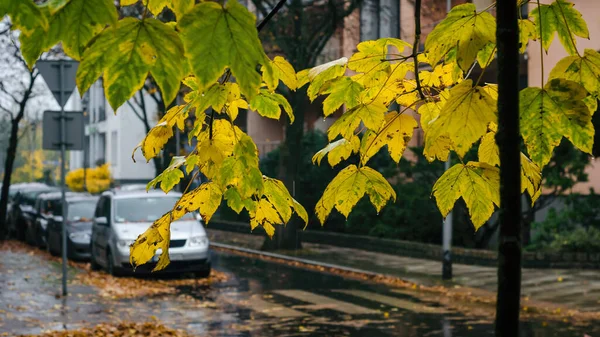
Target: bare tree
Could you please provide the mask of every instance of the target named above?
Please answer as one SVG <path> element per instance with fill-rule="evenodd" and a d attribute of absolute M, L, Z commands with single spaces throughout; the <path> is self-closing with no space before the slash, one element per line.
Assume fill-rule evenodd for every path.
<path fill-rule="evenodd" d="M 10 134 L 5 158 L 3 183 L 0 198 L 0 241 L 6 237 L 6 226 L 5 222 L 7 209 L 8 195 L 19 139 L 20 126 L 34 98 L 41 95 L 43 88 L 35 84 L 40 72 L 35 68 L 29 69 L 21 54 L 18 38 L 18 32 L 10 30 L 10 23 L 3 20 L 0 24 L 0 64 L 0 114 L 7 119 L 10 125 Z"/>

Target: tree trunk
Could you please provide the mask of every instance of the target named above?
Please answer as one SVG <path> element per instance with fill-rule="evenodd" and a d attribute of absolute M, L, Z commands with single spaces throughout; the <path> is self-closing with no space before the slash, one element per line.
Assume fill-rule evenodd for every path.
<path fill-rule="evenodd" d="M 19 123 L 22 117 L 21 113 L 17 118 L 11 121 L 11 132 L 5 162 L 3 182 L 0 200 L 0 240 L 6 239 L 8 233 L 7 213 L 8 196 L 12 173 L 13 169 L 13 165 L 15 160 L 18 141 L 18 135 Z"/>
<path fill-rule="evenodd" d="M 304 106 L 306 94 L 305 90 L 300 89 L 296 92 L 291 94 L 290 98 L 294 113 L 295 119 L 293 123 L 286 126 L 286 130 L 285 140 L 280 148 L 279 177 L 293 196 L 298 173 L 299 161 L 302 160 L 303 147 L 302 141 L 304 130 Z M 273 238 L 266 238 L 262 247 L 263 250 L 274 250 L 278 249 L 293 250 L 301 248 L 301 243 L 298 236 L 299 222 L 297 218 L 293 217 L 285 227 L 281 227 L 277 229 Z"/>
<path fill-rule="evenodd" d="M 496 141 L 499 147 L 501 168 L 500 173 L 500 222 L 498 268 L 498 284 L 495 331 L 497 337 L 519 337 L 519 324 L 521 281 L 521 202 L 520 151 L 519 106 L 519 53 L 518 13 L 517 0 L 497 1 L 497 30 L 496 34 L 498 55 L 498 130 Z"/>

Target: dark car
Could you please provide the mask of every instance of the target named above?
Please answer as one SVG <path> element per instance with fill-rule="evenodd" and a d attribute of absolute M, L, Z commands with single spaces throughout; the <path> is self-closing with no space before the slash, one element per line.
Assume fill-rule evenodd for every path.
<path fill-rule="evenodd" d="M 33 222 L 28 222 L 26 230 L 26 241 L 43 249 L 46 245 L 47 227 L 48 223 L 54 215 L 53 212 L 57 207 L 60 207 L 61 199 L 61 192 L 51 192 L 49 193 L 44 193 L 39 195 L 36 200 L 33 212 L 34 216 Z M 85 193 L 66 192 L 66 197 L 70 198 L 79 196 L 83 197 L 89 195 Z"/>
<path fill-rule="evenodd" d="M 12 221 L 11 217 L 12 215 L 12 206 L 18 194 L 22 191 L 27 189 L 36 188 L 46 187 L 47 185 L 40 183 L 18 183 L 10 185 L 9 190 L 7 209 L 7 216 L 6 223 L 11 225 Z"/>
<path fill-rule="evenodd" d="M 98 197 L 88 196 L 78 196 L 68 198 L 66 210 L 67 218 L 66 222 L 67 238 L 67 255 L 70 259 L 77 260 L 89 260 L 91 252 L 90 249 L 90 242 L 92 226 L 92 222 Z M 60 203 L 56 203 L 56 208 L 52 211 L 53 217 L 49 220 L 47 230 L 47 249 L 53 255 L 57 255 L 61 254 L 62 248 L 62 207 Z"/>
<path fill-rule="evenodd" d="M 27 224 L 33 221 L 34 217 L 34 205 L 38 195 L 58 190 L 48 186 L 45 187 L 36 187 L 28 188 L 18 192 L 13 201 L 11 209 L 11 221 L 9 224 L 9 231 L 14 234 L 15 237 L 20 240 L 25 240 L 26 234 Z"/>

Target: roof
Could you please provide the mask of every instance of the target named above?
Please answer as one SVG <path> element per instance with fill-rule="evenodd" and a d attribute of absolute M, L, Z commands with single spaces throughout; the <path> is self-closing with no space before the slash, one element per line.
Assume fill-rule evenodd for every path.
<path fill-rule="evenodd" d="M 42 193 L 39 197 L 40 199 L 49 200 L 56 199 L 60 199 L 62 193 L 59 191 L 50 191 L 52 192 Z M 90 195 L 86 193 L 72 192 L 69 191 L 65 193 L 66 197 L 69 198 L 79 196 L 90 196 Z"/>
<path fill-rule="evenodd" d="M 96 201 L 100 198 L 98 196 L 88 195 L 77 195 L 79 196 L 75 196 L 67 198 L 67 203 L 79 202 L 84 201 Z"/>

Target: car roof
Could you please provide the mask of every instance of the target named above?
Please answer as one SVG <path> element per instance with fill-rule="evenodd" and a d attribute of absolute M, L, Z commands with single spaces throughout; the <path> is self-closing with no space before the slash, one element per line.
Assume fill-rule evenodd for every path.
<path fill-rule="evenodd" d="M 51 186 L 41 183 L 18 183 L 10 186 L 9 189 L 20 191 L 32 190 L 37 189 L 51 188 Z"/>
<path fill-rule="evenodd" d="M 112 195 L 116 199 L 138 198 L 149 197 L 158 197 L 156 198 L 165 197 L 169 198 L 176 197 L 181 197 L 182 195 L 181 193 L 172 191 L 167 194 L 160 190 L 152 190 L 146 191 L 134 190 L 126 191 L 120 190 L 112 191 L 104 192 L 103 195 Z"/>
<path fill-rule="evenodd" d="M 88 195 L 77 195 L 79 196 L 75 196 L 67 198 L 67 203 L 71 203 L 85 201 L 96 201 L 100 198 L 98 196 Z"/>
<path fill-rule="evenodd" d="M 56 199 L 60 199 L 62 194 L 60 191 L 51 191 L 49 192 L 43 193 L 38 196 L 38 198 L 46 200 Z M 65 194 L 66 198 L 68 198 L 80 196 L 90 196 L 90 194 L 78 192 L 74 192 L 68 191 Z"/>

